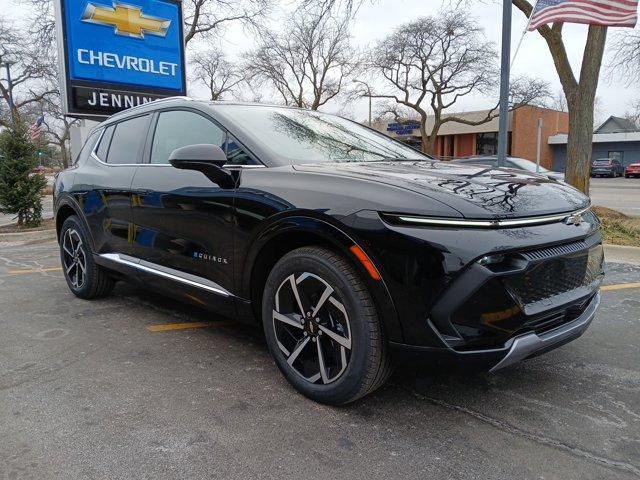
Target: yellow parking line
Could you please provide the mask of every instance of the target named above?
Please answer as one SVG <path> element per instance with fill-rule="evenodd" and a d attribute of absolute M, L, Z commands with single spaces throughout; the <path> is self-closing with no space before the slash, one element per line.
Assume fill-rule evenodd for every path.
<path fill-rule="evenodd" d="M 601 287 L 602 292 L 603 291 L 612 291 L 626 289 L 631 289 L 640 288 L 640 283 L 625 283 L 623 284 L 605 285 Z"/>
<path fill-rule="evenodd" d="M 57 272 L 62 271 L 62 267 L 49 267 L 51 268 L 31 269 L 24 269 L 10 270 L 9 269 L 8 274 L 12 275 L 29 274 L 34 273 L 53 272 Z"/>
<path fill-rule="evenodd" d="M 177 330 L 192 329 L 202 328 L 217 327 L 221 327 L 233 325 L 237 322 L 231 321 L 217 321 L 215 322 L 193 322 L 181 323 L 163 324 L 153 325 L 147 326 L 147 330 L 151 332 L 160 332 Z"/>

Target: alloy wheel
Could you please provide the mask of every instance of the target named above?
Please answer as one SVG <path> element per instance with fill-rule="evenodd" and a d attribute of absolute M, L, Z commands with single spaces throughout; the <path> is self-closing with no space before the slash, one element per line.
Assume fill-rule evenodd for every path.
<path fill-rule="evenodd" d="M 62 242 L 63 258 L 65 273 L 70 282 L 74 288 L 79 289 L 84 286 L 86 279 L 87 262 L 86 253 L 82 239 L 79 234 L 75 229 L 71 228 L 65 231 Z"/>
<path fill-rule="evenodd" d="M 334 382 L 344 373 L 350 360 L 352 347 L 350 322 L 345 307 L 334 288 L 320 276 L 307 272 L 291 274 L 281 283 L 275 294 L 273 316 L 273 326 L 278 347 L 284 355 L 287 363 L 295 372 L 310 383 L 327 384 Z"/>

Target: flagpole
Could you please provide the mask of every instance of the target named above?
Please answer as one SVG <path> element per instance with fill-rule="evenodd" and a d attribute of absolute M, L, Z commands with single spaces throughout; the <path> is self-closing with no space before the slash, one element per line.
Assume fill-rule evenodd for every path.
<path fill-rule="evenodd" d="M 533 14 L 539 1 L 540 0 L 536 0 L 533 5 L 532 12 L 528 19 L 527 23 L 523 31 L 512 58 L 510 68 L 513 68 L 514 63 L 524 39 L 525 36 L 529 29 L 532 20 Z"/>
<path fill-rule="evenodd" d="M 502 34 L 501 67 L 500 98 L 498 148 L 498 166 L 504 166 L 506 162 L 507 149 L 508 145 L 508 131 L 509 89 L 509 82 L 511 55 L 510 53 L 511 47 L 512 7 L 512 0 L 503 0 L 503 17 Z"/>

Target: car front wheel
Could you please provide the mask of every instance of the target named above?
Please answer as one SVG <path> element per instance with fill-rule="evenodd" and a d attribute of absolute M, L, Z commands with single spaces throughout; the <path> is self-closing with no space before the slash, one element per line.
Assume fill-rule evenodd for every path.
<path fill-rule="evenodd" d="M 91 299 L 106 296 L 112 289 L 115 281 L 99 266 L 95 264 L 87 235 L 78 217 L 73 215 L 65 220 L 62 226 L 59 239 L 61 262 L 65 279 L 70 290 L 77 296 L 84 299 Z"/>
<path fill-rule="evenodd" d="M 277 262 L 269 275 L 264 291 L 262 308 L 263 324 L 269 349 L 277 365 L 289 382 L 301 393 L 318 402 L 335 405 L 349 403 L 371 392 L 383 384 L 391 372 L 391 365 L 380 321 L 369 291 L 347 259 L 327 249 L 319 247 L 305 247 L 290 252 Z"/>

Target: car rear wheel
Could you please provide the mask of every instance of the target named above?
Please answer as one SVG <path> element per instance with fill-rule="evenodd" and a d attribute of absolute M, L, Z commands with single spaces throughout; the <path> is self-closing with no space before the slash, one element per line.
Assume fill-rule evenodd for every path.
<path fill-rule="evenodd" d="M 345 258 L 327 249 L 318 247 L 304 247 L 288 253 L 274 266 L 268 278 L 264 292 L 262 308 L 263 324 L 269 349 L 277 365 L 287 379 L 299 392 L 316 401 L 336 405 L 349 403 L 371 392 L 383 384 L 392 371 L 381 325 L 371 295 L 353 267 Z"/>
<path fill-rule="evenodd" d="M 108 295 L 113 288 L 115 282 L 101 267 L 95 264 L 87 235 L 78 217 L 73 214 L 64 221 L 60 233 L 60 250 L 61 262 L 65 279 L 70 290 L 77 296 L 84 299 L 90 299 L 102 297 Z"/>

